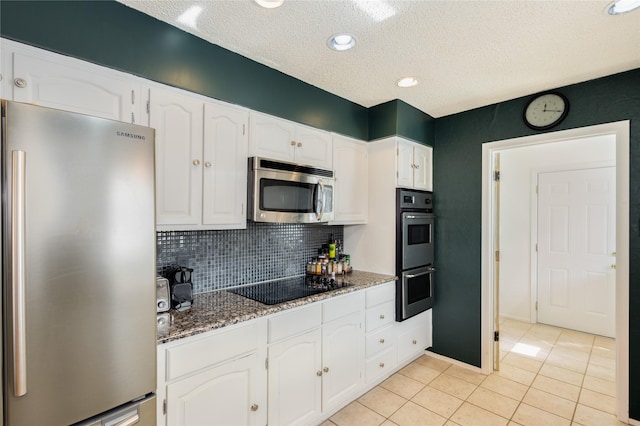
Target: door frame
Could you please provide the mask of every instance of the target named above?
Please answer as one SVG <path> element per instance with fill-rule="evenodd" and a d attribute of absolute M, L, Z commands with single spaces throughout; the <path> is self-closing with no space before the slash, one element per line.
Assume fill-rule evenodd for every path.
<path fill-rule="evenodd" d="M 597 162 L 573 163 L 570 164 L 536 168 L 532 169 L 531 175 L 530 202 L 531 231 L 530 236 L 531 240 L 530 255 L 530 263 L 531 267 L 530 274 L 531 285 L 530 292 L 530 323 L 537 323 L 537 312 L 536 307 L 538 284 L 538 275 L 537 273 L 538 259 L 536 248 L 536 243 L 538 236 L 538 194 L 536 190 L 538 183 L 539 174 L 546 173 L 583 170 L 590 169 L 612 167 L 616 167 L 615 162 L 609 161 L 601 161 Z"/>
<path fill-rule="evenodd" d="M 482 215 L 481 274 L 481 371 L 485 374 L 492 373 L 493 357 L 493 298 L 495 292 L 493 286 L 493 226 L 495 213 L 492 176 L 493 164 L 493 154 L 501 150 L 527 146 L 554 143 L 580 138 L 614 134 L 616 138 L 616 249 L 617 255 L 616 288 L 616 408 L 618 420 L 628 423 L 629 395 L 629 207 L 629 164 L 630 120 L 616 122 L 485 143 L 482 147 Z"/>

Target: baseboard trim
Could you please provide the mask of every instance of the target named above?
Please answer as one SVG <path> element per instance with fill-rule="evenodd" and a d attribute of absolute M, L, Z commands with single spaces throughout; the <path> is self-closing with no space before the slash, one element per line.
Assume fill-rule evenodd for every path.
<path fill-rule="evenodd" d="M 484 374 L 480 368 L 463 362 L 458 360 L 453 359 L 430 351 L 425 349 L 425 355 L 432 357 L 439 360 L 445 361 L 457 366 L 470 370 L 475 372 Z"/>

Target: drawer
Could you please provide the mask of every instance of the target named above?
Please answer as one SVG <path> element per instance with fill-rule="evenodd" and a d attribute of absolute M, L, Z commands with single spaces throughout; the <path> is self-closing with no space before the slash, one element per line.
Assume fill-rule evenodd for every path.
<path fill-rule="evenodd" d="M 268 320 L 268 342 L 272 343 L 297 334 L 321 325 L 322 309 L 321 303 L 313 303 L 306 306 L 274 316 Z"/>
<path fill-rule="evenodd" d="M 382 327 L 395 321 L 395 301 L 390 301 L 366 310 L 366 334 Z"/>
<path fill-rule="evenodd" d="M 366 308 L 372 307 L 382 303 L 395 300 L 395 281 L 387 283 L 367 289 L 366 292 Z"/>
<path fill-rule="evenodd" d="M 394 327 L 388 326 L 380 330 L 367 335 L 365 341 L 365 357 L 368 358 L 378 353 L 388 349 L 394 347 L 395 341 Z"/>
<path fill-rule="evenodd" d="M 167 349 L 166 354 L 167 372 L 167 380 L 172 380 L 182 376 L 235 357 L 254 350 L 260 345 L 259 338 L 265 331 L 259 332 L 264 325 L 264 321 L 254 321 L 254 322 L 232 330 L 219 332 L 205 337 L 199 337 L 186 343 Z"/>
<path fill-rule="evenodd" d="M 431 346 L 430 338 L 431 330 L 425 323 L 424 327 L 415 327 L 399 333 L 397 341 L 398 353 L 398 360 L 401 362 L 423 352 L 427 348 Z"/>
<path fill-rule="evenodd" d="M 364 298 L 365 300 L 364 290 L 351 293 L 336 297 L 322 303 L 323 315 L 323 324 L 354 312 L 364 310 Z"/>
<path fill-rule="evenodd" d="M 396 366 L 396 356 L 394 348 L 390 348 L 371 358 L 367 359 L 365 369 L 365 374 L 366 382 L 369 383 L 376 380 L 390 375 Z"/>

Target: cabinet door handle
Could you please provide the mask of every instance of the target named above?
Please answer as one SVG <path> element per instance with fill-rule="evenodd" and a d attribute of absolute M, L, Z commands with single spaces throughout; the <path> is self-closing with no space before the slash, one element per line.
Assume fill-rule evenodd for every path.
<path fill-rule="evenodd" d="M 379 318 L 382 320 L 385 318 L 384 314 L 381 314 Z"/>
<path fill-rule="evenodd" d="M 302 143 L 298 142 L 297 145 L 297 147 L 301 147 L 302 145 Z"/>
<path fill-rule="evenodd" d="M 420 166 L 416 164 L 415 167 L 417 169 L 419 169 Z"/>
<path fill-rule="evenodd" d="M 194 160 L 193 161 L 193 165 L 198 166 L 200 165 L 200 160 L 196 160 L 198 159 Z"/>
<path fill-rule="evenodd" d="M 417 344 L 417 340 L 413 340 L 412 342 L 415 346 Z"/>
<path fill-rule="evenodd" d="M 329 372 L 329 368 L 328 367 L 324 367 L 323 370 L 326 374 L 327 373 Z"/>
<path fill-rule="evenodd" d="M 295 146 L 296 145 L 296 141 L 292 140 L 290 143 L 291 146 Z"/>
<path fill-rule="evenodd" d="M 384 344 L 385 341 L 384 338 L 382 338 L 378 341 L 382 344 Z"/>
<path fill-rule="evenodd" d="M 385 364 L 382 362 L 378 365 L 382 368 L 384 368 Z"/>
<path fill-rule="evenodd" d="M 14 81 L 15 86 L 19 88 L 23 88 L 27 87 L 27 82 L 25 79 L 19 78 L 15 78 Z"/>
<path fill-rule="evenodd" d="M 259 407 L 258 404 L 254 404 L 256 403 L 252 404 L 250 408 L 252 412 L 253 411 L 257 411 Z"/>
<path fill-rule="evenodd" d="M 206 168 L 210 168 L 212 165 L 212 163 L 210 162 L 205 162 L 205 164 L 204 164 Z"/>
<path fill-rule="evenodd" d="M 320 377 L 321 375 L 322 377 L 322 373 L 323 374 L 321 370 L 318 370 L 316 374 L 316 375 Z"/>

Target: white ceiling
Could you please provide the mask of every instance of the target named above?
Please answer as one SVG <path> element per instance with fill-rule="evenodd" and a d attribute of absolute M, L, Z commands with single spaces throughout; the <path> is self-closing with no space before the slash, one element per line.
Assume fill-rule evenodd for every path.
<path fill-rule="evenodd" d="M 159 1 L 117 0 L 122 3 L 230 50 L 368 108 L 393 99 L 400 99 L 434 117 L 438 117 L 554 88 L 640 67 L 640 9 L 617 17 L 603 13 L 610 0 L 552 0 L 459 1 L 455 0 L 288 0 L 278 9 L 263 9 L 251 0 L 167 0 Z M 332 34 L 347 32 L 357 36 L 357 46 L 350 51 L 336 52 L 327 48 L 327 40 Z M 193 4 L 204 7 L 195 29 L 177 23 L 176 19 Z M 396 80 L 408 75 L 416 76 L 420 82 L 418 87 L 403 89 L 396 87 Z"/>

